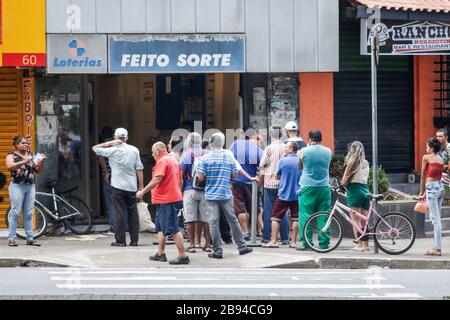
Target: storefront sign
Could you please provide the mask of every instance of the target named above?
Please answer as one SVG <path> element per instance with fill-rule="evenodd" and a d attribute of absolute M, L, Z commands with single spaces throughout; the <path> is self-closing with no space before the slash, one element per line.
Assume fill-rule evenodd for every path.
<path fill-rule="evenodd" d="M 23 104 L 24 126 L 24 135 L 27 137 L 34 137 L 34 125 L 33 127 L 34 121 L 34 78 L 27 77 L 22 79 L 23 97 Z"/>
<path fill-rule="evenodd" d="M 107 73 L 107 40 L 106 35 L 61 35 L 53 34 L 47 36 L 48 48 L 48 73 L 71 74 Z"/>
<path fill-rule="evenodd" d="M 363 21 L 362 26 L 362 39 L 364 39 L 361 49 L 363 54 L 370 54 L 371 50 L 370 45 L 373 37 L 378 33 L 380 38 L 380 54 L 385 55 L 446 55 L 450 54 L 450 24 L 446 24 L 438 22 L 413 22 L 399 25 L 397 21 L 383 21 L 375 25 L 372 29 L 367 28 L 367 21 Z"/>
<path fill-rule="evenodd" d="M 109 73 L 166 73 L 241 72 L 245 72 L 245 44 L 243 35 L 165 35 L 131 36 L 116 35 L 109 37 Z"/>
<path fill-rule="evenodd" d="M 0 0 L 0 66 L 7 66 L 14 67 L 18 66 L 25 67 L 37 67 L 46 65 L 46 44 L 45 40 L 46 16 L 45 0 Z"/>

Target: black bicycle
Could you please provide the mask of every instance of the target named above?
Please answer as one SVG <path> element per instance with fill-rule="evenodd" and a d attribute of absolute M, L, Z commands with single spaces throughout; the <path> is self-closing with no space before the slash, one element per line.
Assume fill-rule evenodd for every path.
<path fill-rule="evenodd" d="M 92 211 L 82 199 L 72 194 L 78 187 L 74 187 L 63 192 L 55 192 L 56 181 L 52 181 L 49 185 L 51 189 L 51 193 L 41 192 L 36 192 L 36 197 L 32 222 L 33 237 L 36 239 L 44 235 L 48 226 L 49 220 L 55 225 L 61 222 L 74 233 L 78 235 L 87 234 L 91 230 L 92 224 Z M 16 231 L 17 237 L 21 239 L 26 239 L 25 229 L 23 223 L 22 214 L 19 214 L 19 219 Z M 5 220 L 9 227 L 9 216 L 11 211 L 11 207 L 7 209 Z M 48 203 L 47 207 L 44 203 Z M 45 198 L 49 201 L 44 201 Z"/>

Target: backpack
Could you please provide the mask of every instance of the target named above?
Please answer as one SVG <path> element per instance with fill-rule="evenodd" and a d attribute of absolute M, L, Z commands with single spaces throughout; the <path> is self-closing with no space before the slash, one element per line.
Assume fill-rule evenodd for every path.
<path fill-rule="evenodd" d="M 200 181 L 198 179 L 196 175 L 196 169 L 198 165 L 200 162 L 200 157 L 197 156 L 197 158 L 191 151 L 191 156 L 193 159 L 192 167 L 191 170 L 191 174 L 192 188 L 196 190 L 205 190 L 206 184 L 206 180 Z"/>

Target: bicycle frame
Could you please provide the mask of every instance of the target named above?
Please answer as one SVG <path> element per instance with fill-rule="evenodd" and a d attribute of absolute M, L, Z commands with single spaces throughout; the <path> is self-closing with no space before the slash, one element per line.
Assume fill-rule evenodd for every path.
<path fill-rule="evenodd" d="M 338 197 L 335 203 L 326 224 L 322 229 L 321 232 L 325 232 L 329 227 L 332 218 L 336 211 L 362 235 L 354 240 L 357 241 L 363 237 L 367 235 L 376 235 L 389 234 L 389 232 L 381 232 L 377 233 L 373 232 L 368 232 L 369 221 L 373 213 L 384 222 L 390 228 L 392 228 L 374 208 L 374 201 L 371 201 L 367 216 L 364 215 L 358 212 L 353 210 L 340 202 Z M 355 215 L 364 221 L 364 227 L 363 229 L 352 220 L 345 212 L 351 213 Z M 343 194 L 337 193 L 340 195 L 344 196 Z"/>
<path fill-rule="evenodd" d="M 39 204 L 44 210 L 46 214 L 47 214 L 55 220 L 58 221 L 64 220 L 69 218 L 80 214 L 80 212 L 63 198 L 55 193 L 54 189 L 52 187 L 52 193 L 38 192 L 36 192 L 36 196 L 38 196 L 51 197 L 52 199 L 54 211 L 50 211 L 46 206 L 36 199 L 35 198 L 35 202 Z M 58 200 L 62 202 L 75 212 L 69 214 L 62 217 L 59 216 L 59 212 L 57 204 Z"/>

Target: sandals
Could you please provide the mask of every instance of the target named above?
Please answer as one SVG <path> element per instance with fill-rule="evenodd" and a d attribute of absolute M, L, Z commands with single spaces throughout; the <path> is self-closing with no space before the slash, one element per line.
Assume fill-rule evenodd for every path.
<path fill-rule="evenodd" d="M 430 256 L 441 256 L 442 254 L 441 250 L 439 249 L 437 249 L 433 248 L 433 249 L 426 252 L 425 255 Z"/>
<path fill-rule="evenodd" d="M 25 245 L 36 246 L 40 247 L 41 245 L 35 241 L 33 240 L 27 240 L 26 243 L 27 244 Z"/>
<path fill-rule="evenodd" d="M 278 244 L 276 244 L 272 242 L 268 242 L 268 243 L 262 245 L 263 248 L 279 248 Z"/>
<path fill-rule="evenodd" d="M 13 247 L 17 247 L 18 246 L 16 242 L 14 241 L 16 240 L 9 240 L 8 242 L 8 246 Z"/>
<path fill-rule="evenodd" d="M 194 246 L 188 246 L 190 247 L 186 248 L 186 251 L 189 253 L 196 253 L 196 247 Z"/>
<path fill-rule="evenodd" d="M 358 246 L 354 246 L 356 247 L 352 248 L 352 251 L 360 253 L 363 252 L 368 252 L 369 250 L 369 248 L 363 248 Z"/>
<path fill-rule="evenodd" d="M 202 250 L 205 252 L 213 252 L 212 248 L 209 246 L 205 246 L 201 248 L 203 249 Z"/>

